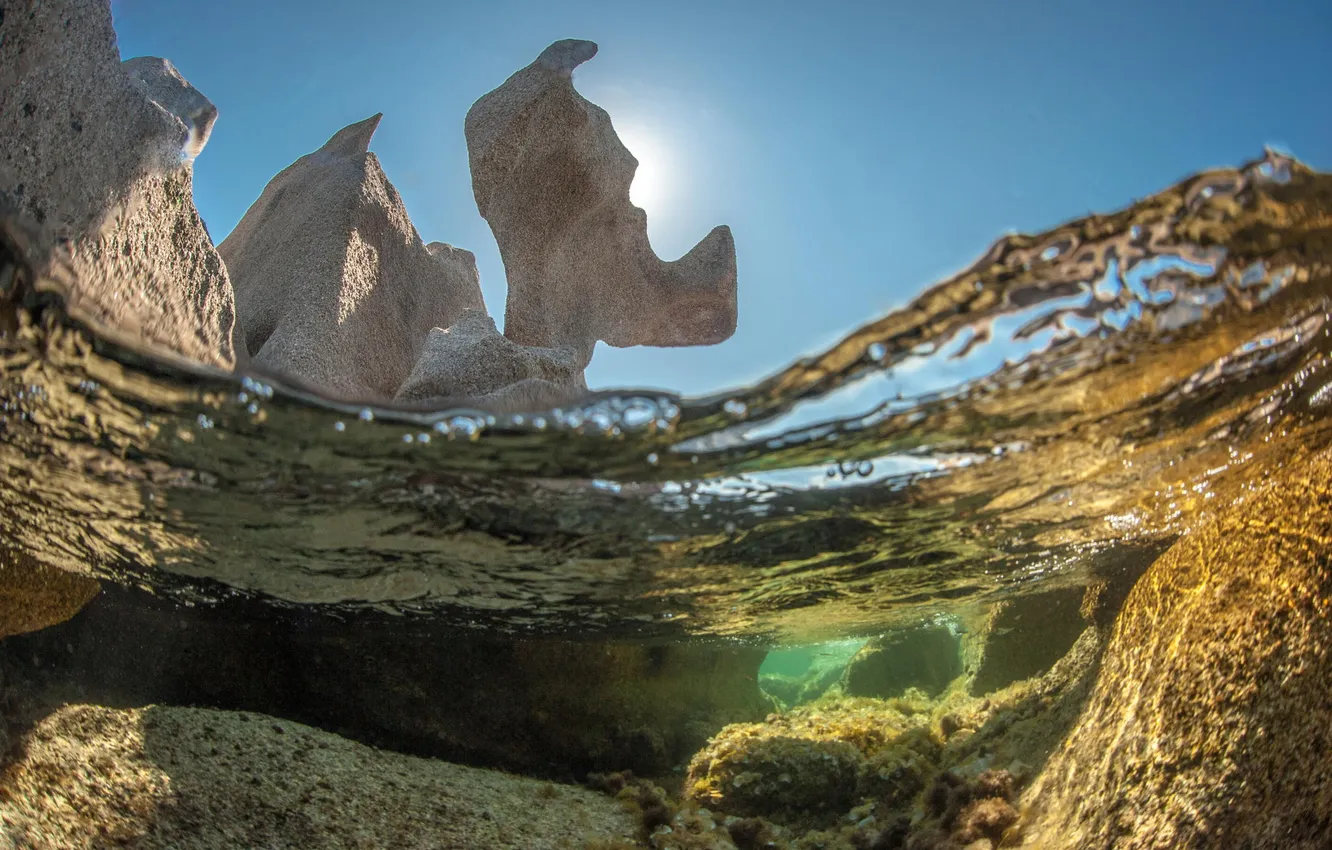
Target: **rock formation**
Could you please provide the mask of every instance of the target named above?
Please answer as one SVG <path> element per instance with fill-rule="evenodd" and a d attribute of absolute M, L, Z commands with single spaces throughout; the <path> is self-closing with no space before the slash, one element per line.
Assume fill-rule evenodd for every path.
<path fill-rule="evenodd" d="M 484 309 L 474 255 L 438 242 L 426 247 L 409 219 L 404 204 L 368 146 L 382 115 L 377 115 L 336 132 L 319 150 L 305 156 L 274 177 L 219 249 L 234 280 L 239 324 L 252 361 L 297 378 L 329 396 L 352 401 L 386 401 L 392 399 L 417 362 L 431 328 L 452 326 L 467 309 Z"/>
<path fill-rule="evenodd" d="M 45 716 L 23 740 L 15 760 L 0 779 L 0 844 L 34 850 L 117 847 L 153 850 L 260 848 L 439 848 L 443 850 L 554 850 L 604 841 L 603 846 L 629 847 L 637 824 L 619 802 L 590 790 L 376 750 L 300 724 L 261 715 L 157 706 L 124 710 L 72 704 Z"/>
<path fill-rule="evenodd" d="M 467 310 L 456 324 L 446 330 L 438 328 L 431 329 L 420 358 L 396 396 L 398 401 L 413 402 L 450 398 L 498 410 L 539 409 L 556 406 L 586 391 L 582 368 L 573 350 L 521 346 L 499 333 L 492 318 L 483 310 Z"/>
<path fill-rule="evenodd" d="M 224 366 L 232 364 L 233 299 L 227 273 L 193 204 L 189 157 L 201 150 L 216 110 L 163 60 L 143 59 L 121 66 L 108 0 L 51 0 L 9 4 L 0 23 L 0 187 L 5 199 L 44 229 L 33 264 L 43 268 L 68 259 L 71 307 L 86 318 L 199 361 Z"/>
<path fill-rule="evenodd" d="M 474 193 L 480 211 L 495 233 L 509 281 L 504 336 L 526 347 L 573 349 L 582 368 L 590 360 L 597 340 L 618 347 L 712 345 L 731 337 L 736 327 L 736 271 L 733 239 L 727 227 L 719 226 L 679 261 L 663 262 L 653 253 L 647 238 L 645 213 L 631 204 L 628 191 L 638 162 L 615 135 L 608 113 L 580 96 L 571 83 L 573 69 L 596 54 L 595 43 L 566 39 L 552 44 L 532 63 L 472 105 L 465 123 Z"/>
<path fill-rule="evenodd" d="M 240 329 L 253 360 L 341 400 L 472 404 L 499 410 L 537 409 L 564 403 L 587 391 L 582 374 L 599 340 L 616 346 L 716 344 L 733 334 L 736 321 L 735 256 L 730 231 L 720 226 L 684 258 L 667 264 L 655 256 L 647 240 L 645 214 L 628 201 L 636 162 L 615 134 L 608 115 L 573 91 L 571 70 L 596 52 L 592 42 L 562 40 L 470 109 L 466 127 L 475 197 L 498 242 L 510 285 L 503 336 L 484 309 L 473 255 L 440 243 L 423 246 L 402 203 L 368 146 L 380 116 L 349 126 L 275 177 L 220 249 L 234 280 Z M 159 72 L 157 89 L 171 82 Z"/>
<path fill-rule="evenodd" d="M 1133 588 L 1117 621 L 1087 708 L 1032 790 L 1028 846 L 1044 848 L 1158 848 L 1265 847 L 1316 848 L 1332 846 L 1332 604 L 1332 485 L 1332 452 L 1291 458 L 1278 473 L 1168 550 Z"/>
<path fill-rule="evenodd" d="M 33 631 L 66 621 L 84 607 L 101 589 L 96 580 L 44 565 L 23 553 L 0 547 L 0 638 Z"/>
<path fill-rule="evenodd" d="M 155 57 L 137 57 L 121 63 L 132 79 L 137 82 L 150 99 L 181 119 L 190 132 L 182 151 L 190 159 L 197 157 L 206 144 L 218 113 L 214 105 L 188 83 L 168 60 Z"/>

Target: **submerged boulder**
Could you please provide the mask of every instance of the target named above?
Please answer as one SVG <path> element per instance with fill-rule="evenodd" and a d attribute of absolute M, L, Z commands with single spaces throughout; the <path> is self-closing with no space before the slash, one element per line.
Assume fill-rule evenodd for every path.
<path fill-rule="evenodd" d="M 234 280 L 239 324 L 252 361 L 295 378 L 325 394 L 345 400 L 374 402 L 392 400 L 418 361 L 431 329 L 451 327 L 468 309 L 485 309 L 473 254 L 440 243 L 424 244 L 410 220 L 402 200 L 368 146 L 382 116 L 376 115 L 336 132 L 320 149 L 303 157 L 274 177 L 219 249 Z"/>
<path fill-rule="evenodd" d="M 24 736 L 15 760 L 0 777 L 0 835 L 29 850 L 117 847 L 178 848 L 296 847 L 329 850 L 375 847 L 486 848 L 520 850 L 551 850 L 603 841 L 602 846 L 629 846 L 637 824 L 618 802 L 586 789 L 379 751 L 287 720 L 256 714 L 154 706 L 124 710 L 76 703 L 53 711 Z"/>
<path fill-rule="evenodd" d="M 52 0 L 11 4 L 0 21 L 0 180 L 2 199 L 42 228 L 30 262 L 40 270 L 63 268 L 71 308 L 84 317 L 142 341 L 158 344 L 194 360 L 226 367 L 232 365 L 233 296 L 226 271 L 193 204 L 190 158 L 201 150 L 216 110 L 163 59 L 144 59 L 121 65 L 108 0 Z"/>
<path fill-rule="evenodd" d="M 729 228 L 720 225 L 682 259 L 665 263 L 654 254 L 647 239 L 645 213 L 631 204 L 628 193 L 638 162 L 617 137 L 607 113 L 581 96 L 572 85 L 572 70 L 596 54 L 595 43 L 566 39 L 550 45 L 537 59 L 471 106 L 465 124 L 474 193 L 479 210 L 493 230 L 509 277 L 504 336 L 524 346 L 573 350 L 579 369 L 585 367 L 598 340 L 617 347 L 714 345 L 732 336 L 736 325 L 736 271 L 734 245 Z"/>
<path fill-rule="evenodd" d="M 1332 846 L 1332 547 L 1332 453 L 1288 459 L 1283 469 L 1174 545 L 1133 588 L 1115 626 L 1088 706 L 1029 794 L 1028 845 L 1045 848 L 1252 847 L 1318 848 Z"/>
<path fill-rule="evenodd" d="M 67 620 L 84 607 L 100 591 L 100 585 L 96 580 L 42 564 L 26 554 L 0 548 L 0 639 L 44 628 Z"/>

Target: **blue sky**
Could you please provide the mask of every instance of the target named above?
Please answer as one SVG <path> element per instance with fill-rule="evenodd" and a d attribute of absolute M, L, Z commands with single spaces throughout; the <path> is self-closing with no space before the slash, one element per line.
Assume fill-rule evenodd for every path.
<path fill-rule="evenodd" d="M 471 195 L 462 120 L 471 103 L 561 37 L 598 41 L 601 52 L 574 76 L 579 91 L 608 111 L 642 164 L 636 194 L 648 213 L 650 240 L 663 259 L 676 259 L 718 223 L 732 226 L 739 256 L 739 330 L 729 342 L 706 349 L 599 348 L 587 375 L 592 387 L 648 386 L 698 394 L 747 383 L 827 345 L 866 320 L 901 305 L 928 284 L 966 265 L 1008 230 L 1038 231 L 1091 211 L 1112 210 L 1206 167 L 1237 164 L 1275 143 L 1319 169 L 1332 169 L 1332 4 L 1324 0 L 1228 0 L 1224 2 L 1014 2 L 859 3 L 593 2 L 365 0 L 112 0 L 122 56 L 164 55 L 217 106 L 221 115 L 195 169 L 195 200 L 216 242 L 225 237 L 271 177 L 345 125 L 384 112 L 372 146 L 425 241 L 442 240 L 476 252 L 488 308 L 502 322 L 505 286 L 498 251 Z"/>

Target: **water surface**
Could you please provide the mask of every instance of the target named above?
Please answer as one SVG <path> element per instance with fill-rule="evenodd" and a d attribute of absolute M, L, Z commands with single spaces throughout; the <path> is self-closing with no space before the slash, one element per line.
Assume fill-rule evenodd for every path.
<path fill-rule="evenodd" d="M 928 616 L 961 616 L 1001 597 L 1139 571 L 1211 508 L 1216 493 L 1260 477 L 1292 442 L 1321 447 L 1329 440 L 1329 296 L 1332 292 L 1332 178 L 1271 152 L 1238 168 L 1201 173 L 1117 213 L 1079 219 L 1041 235 L 1006 235 L 963 272 L 924 291 L 909 306 L 859 327 L 821 355 L 804 358 L 753 386 L 695 399 L 638 389 L 599 393 L 577 407 L 520 415 L 330 404 L 261 371 L 232 375 L 195 367 L 67 313 L 58 280 L 29 281 L 6 249 L 0 309 L 0 534 L 45 564 L 205 604 L 243 594 L 280 604 L 380 610 L 506 633 L 658 638 L 719 636 L 778 644 L 855 638 Z"/>

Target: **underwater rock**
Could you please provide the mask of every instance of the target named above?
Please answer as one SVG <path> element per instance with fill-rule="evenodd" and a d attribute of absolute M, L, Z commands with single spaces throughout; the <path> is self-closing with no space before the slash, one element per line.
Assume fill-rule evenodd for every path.
<path fill-rule="evenodd" d="M 483 310 L 466 310 L 457 323 L 445 330 L 436 327 L 430 331 L 417 363 L 398 392 L 395 401 L 406 402 L 454 401 L 465 400 L 492 410 L 548 409 L 581 396 L 586 390 L 582 367 L 576 360 L 576 353 L 569 349 L 551 349 L 521 346 L 499 333 L 492 318 Z"/>
<path fill-rule="evenodd" d="M 1036 676 L 1048 669 L 1067 653 L 1089 624 L 1083 617 L 1082 604 L 1087 591 L 1082 587 L 1070 587 L 1028 593 L 1000 601 L 991 610 L 979 634 L 965 642 L 974 645 L 975 658 L 968 684 L 969 693 L 977 696 L 991 693 L 1015 682 Z"/>
<path fill-rule="evenodd" d="M 589 841 L 629 841 L 635 833 L 634 818 L 613 800 L 585 789 L 380 751 L 295 723 L 266 716 L 192 708 L 146 707 L 126 710 L 71 704 L 42 719 L 22 740 L 18 757 L 0 777 L 0 834 L 29 850 L 66 850 L 112 846 L 149 850 L 172 848 L 296 847 L 333 849 L 374 847 L 493 848 L 532 850 L 582 846 Z"/>
<path fill-rule="evenodd" d="M 418 360 L 432 328 L 451 326 L 469 309 L 485 310 L 473 254 L 438 242 L 427 248 L 410 221 L 402 200 L 368 146 L 382 116 L 377 115 L 336 132 L 320 149 L 301 158 L 274 177 L 219 248 L 234 282 L 240 334 L 254 362 L 295 378 L 321 393 L 344 400 L 373 402 L 392 400 Z"/>
<path fill-rule="evenodd" d="M 0 548 L 0 639 L 44 628 L 67 620 L 84 607 L 101 589 L 96 580 L 44 565 L 25 554 Z"/>
<path fill-rule="evenodd" d="M 592 771 L 629 769 L 646 776 L 666 775 L 728 723 L 761 718 L 771 707 L 754 682 L 763 650 L 692 643 L 653 645 L 629 641 L 581 642 L 514 638 L 454 628 L 434 620 L 414 620 L 368 612 L 359 615 L 308 608 L 285 610 L 253 600 L 182 608 L 169 599 L 108 582 L 102 593 L 70 622 L 0 642 L 0 662 L 50 704 L 81 700 L 113 705 L 184 704 L 259 711 L 330 729 L 350 738 L 415 754 L 573 779 Z M 33 669 L 32 658 L 43 659 L 44 667 Z"/>
<path fill-rule="evenodd" d="M 780 714 L 769 715 L 763 722 L 731 724 L 717 734 L 691 759 L 683 793 L 686 798 L 710 809 L 741 817 L 760 816 L 783 823 L 809 827 L 836 820 L 860 798 L 871 797 L 896 806 L 909 802 L 936 770 L 939 748 L 929 737 L 926 717 L 905 714 L 891 701 L 856 699 L 827 699 Z"/>
<path fill-rule="evenodd" d="M 190 103 L 192 112 L 216 114 L 206 99 L 175 73 L 171 92 L 166 92 L 165 60 L 143 60 L 127 68 L 121 64 L 108 0 L 53 0 L 7 8 L 0 26 L 0 148 L 0 196 L 41 228 L 29 262 L 43 273 L 60 266 L 71 305 L 80 315 L 142 341 L 155 343 L 197 361 L 230 368 L 232 363 L 233 297 L 227 273 L 194 206 L 189 154 L 198 152 L 207 137 L 172 111 Z M 162 73 L 144 74 L 154 61 Z"/>
<path fill-rule="evenodd" d="M 929 696 L 937 696 L 962 674 L 961 639 L 952 629 L 943 625 L 925 624 L 888 633 L 868 641 L 847 666 L 842 682 L 843 692 L 850 696 L 889 697 L 902 695 L 914 687 Z"/>
<path fill-rule="evenodd" d="M 509 280 L 504 335 L 523 346 L 574 349 L 578 368 L 585 367 L 598 340 L 616 347 L 714 345 L 732 336 L 736 325 L 736 273 L 734 243 L 728 228 L 720 225 L 682 259 L 663 263 L 648 245 L 645 213 L 631 204 L 628 193 L 638 163 L 617 137 L 608 113 L 580 96 L 571 83 L 573 69 L 596 54 L 595 43 L 566 39 L 552 44 L 532 63 L 476 102 L 468 111 L 465 124 L 474 193 L 479 210 L 494 232 Z"/>
<path fill-rule="evenodd" d="M 855 799 L 857 782 L 864 756 L 853 746 L 843 741 L 781 736 L 750 736 L 744 727 L 728 727 L 724 734 L 717 736 L 691 763 L 686 785 L 689 794 L 700 802 L 732 815 L 778 817 L 797 811 L 805 815 L 820 814 L 831 820 L 850 808 Z"/>
<path fill-rule="evenodd" d="M 1332 846 L 1332 585 L 1332 484 L 1332 453 L 1309 454 L 1301 449 L 1266 481 L 1233 491 L 1236 501 L 1176 543 L 1133 588 L 1115 625 L 1088 708 L 1030 791 L 1029 845 L 1043 848 L 1254 847 L 1313 848 Z"/>

